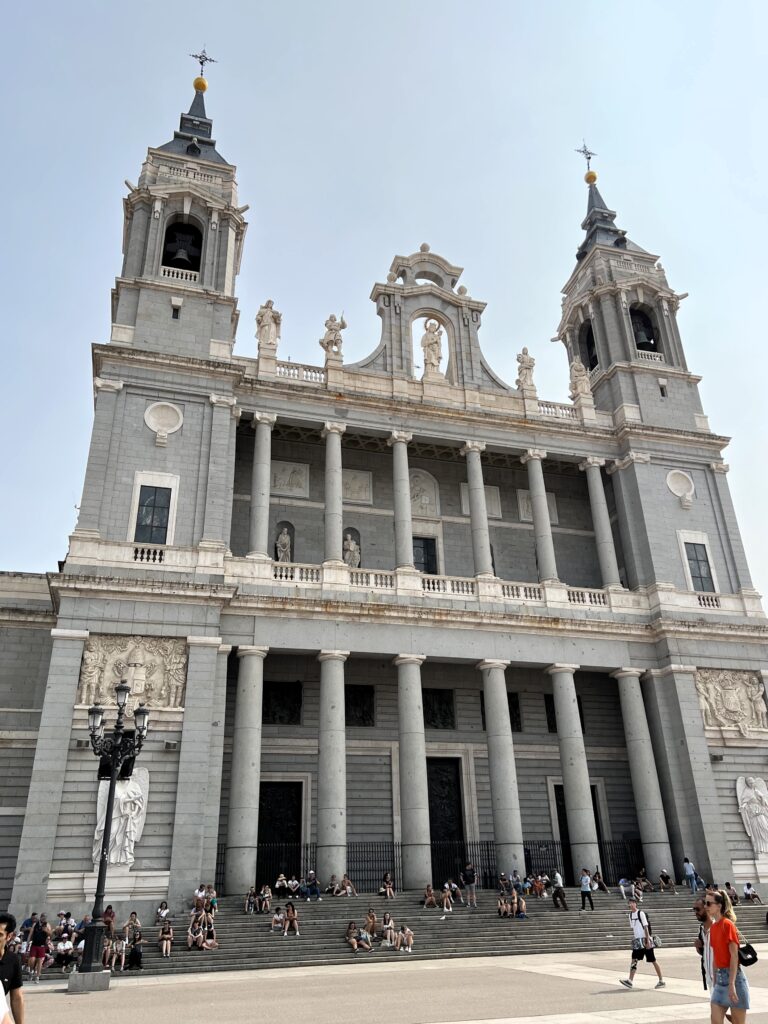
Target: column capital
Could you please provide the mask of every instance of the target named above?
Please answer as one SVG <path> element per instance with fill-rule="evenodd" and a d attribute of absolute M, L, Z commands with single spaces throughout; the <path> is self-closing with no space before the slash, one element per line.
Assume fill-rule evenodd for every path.
<path fill-rule="evenodd" d="M 334 660 L 338 661 L 345 662 L 351 653 L 350 651 L 336 650 L 321 650 L 316 659 L 321 662 Z"/>
<path fill-rule="evenodd" d="M 227 407 L 234 409 L 237 405 L 237 399 L 233 396 L 228 396 L 211 393 L 209 396 L 209 403 L 215 407 Z"/>
<path fill-rule="evenodd" d="M 545 674 L 550 675 L 561 673 L 568 673 L 572 674 L 580 668 L 580 665 L 556 663 L 551 665 L 544 670 Z"/>
<path fill-rule="evenodd" d="M 587 456 L 582 462 L 578 464 L 578 469 L 581 471 L 585 471 L 590 468 L 595 467 L 599 468 L 604 466 L 606 463 L 605 459 L 593 456 Z"/>
<path fill-rule="evenodd" d="M 256 429 L 258 425 L 263 423 L 269 425 L 270 429 L 274 426 L 277 418 L 276 414 L 273 414 L 261 412 L 254 412 L 251 423 L 252 429 Z"/>
<path fill-rule="evenodd" d="M 650 454 L 641 452 L 630 451 L 626 455 L 619 459 L 613 461 L 606 471 L 610 475 L 616 472 L 624 469 L 634 464 L 647 464 L 651 462 L 651 458 Z"/>
<path fill-rule="evenodd" d="M 481 441 L 473 440 L 466 440 L 459 452 L 461 455 L 465 456 L 470 452 L 474 452 L 481 453 L 485 451 L 486 447 L 486 443 Z"/>
<path fill-rule="evenodd" d="M 420 666 L 426 659 L 425 655 L 408 654 L 400 653 L 393 660 L 393 664 L 397 666 L 409 664 L 414 664 Z"/>
<path fill-rule="evenodd" d="M 413 437 L 412 433 L 405 431 L 392 431 L 390 435 L 387 439 L 387 445 L 392 446 L 398 442 L 409 443 Z"/>
<path fill-rule="evenodd" d="M 217 648 L 222 645 L 222 637 L 196 636 L 187 636 L 186 640 L 187 646 L 215 647 Z"/>
<path fill-rule="evenodd" d="M 219 654 L 228 654 L 233 650 L 233 645 L 225 644 L 221 644 L 218 649 Z"/>
<path fill-rule="evenodd" d="M 263 658 L 267 656 L 269 650 L 269 646 L 239 645 L 237 654 L 238 658 L 242 658 L 252 656 Z"/>
<path fill-rule="evenodd" d="M 662 678 L 671 674 L 686 674 L 695 675 L 698 670 L 697 666 L 678 664 L 674 664 L 658 669 L 649 669 L 643 674 L 651 678 Z"/>
<path fill-rule="evenodd" d="M 510 664 L 510 660 L 494 659 L 486 659 L 476 663 L 476 667 L 479 671 L 494 669 L 501 669 L 503 672 Z"/>
<path fill-rule="evenodd" d="M 610 678 L 618 679 L 632 677 L 639 679 L 643 675 L 645 670 L 631 667 L 622 667 L 610 673 Z"/>
<path fill-rule="evenodd" d="M 346 424 L 340 422 L 326 421 L 320 436 L 325 439 L 330 434 L 336 433 L 341 436 L 346 430 Z"/>
<path fill-rule="evenodd" d="M 58 628 L 52 628 L 50 634 L 53 639 L 80 641 L 87 640 L 90 634 L 88 630 L 81 630 Z"/>
<path fill-rule="evenodd" d="M 547 456 L 547 451 L 542 449 L 528 449 L 520 458 L 521 463 L 526 464 L 532 460 L 536 460 L 543 461 Z"/>
<path fill-rule="evenodd" d="M 103 378 L 96 376 L 93 380 L 93 384 L 95 391 L 119 392 L 124 386 L 124 382 L 120 380 L 116 380 Z"/>

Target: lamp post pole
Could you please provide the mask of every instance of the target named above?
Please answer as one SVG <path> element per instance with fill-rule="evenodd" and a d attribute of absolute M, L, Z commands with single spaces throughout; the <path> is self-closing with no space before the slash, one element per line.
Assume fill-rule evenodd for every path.
<path fill-rule="evenodd" d="M 84 950 L 80 968 L 80 973 L 88 973 L 99 969 L 102 954 L 104 926 L 103 916 L 106 881 L 111 841 L 113 812 L 116 783 L 122 766 L 127 759 L 137 756 L 147 735 L 149 712 L 143 703 L 132 712 L 136 728 L 133 736 L 125 735 L 124 719 L 130 688 L 123 679 L 115 688 L 116 694 L 117 716 L 111 735 L 103 736 L 103 708 L 99 705 L 92 706 L 87 713 L 92 751 L 97 757 L 109 759 L 110 773 L 96 891 L 91 921 L 85 928 Z"/>

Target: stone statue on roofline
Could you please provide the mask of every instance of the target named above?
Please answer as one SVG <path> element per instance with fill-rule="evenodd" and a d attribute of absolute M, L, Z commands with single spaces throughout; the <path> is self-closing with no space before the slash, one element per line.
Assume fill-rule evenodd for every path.
<path fill-rule="evenodd" d="M 577 355 L 574 359 L 570 367 L 570 396 L 573 401 L 582 396 L 591 395 L 591 391 L 588 371 L 581 360 Z"/>
<path fill-rule="evenodd" d="M 517 388 L 522 391 L 535 392 L 535 386 L 533 378 L 533 372 L 535 365 L 535 360 L 529 353 L 527 347 L 523 347 L 522 352 L 517 355 L 518 369 L 518 376 L 515 383 Z"/>
<path fill-rule="evenodd" d="M 319 343 L 327 355 L 335 355 L 340 356 L 342 353 L 342 336 L 341 332 L 348 327 L 342 312 L 340 320 L 332 313 L 325 322 L 325 333 Z"/>
<path fill-rule="evenodd" d="M 440 373 L 440 363 L 442 356 L 442 330 L 439 323 L 434 318 L 426 321 L 424 334 L 421 340 L 424 362 L 424 375 Z"/>
<path fill-rule="evenodd" d="M 278 340 L 280 337 L 282 316 L 274 307 L 273 300 L 269 299 L 259 308 L 256 318 L 258 343 L 260 348 L 264 347 L 276 349 Z"/>

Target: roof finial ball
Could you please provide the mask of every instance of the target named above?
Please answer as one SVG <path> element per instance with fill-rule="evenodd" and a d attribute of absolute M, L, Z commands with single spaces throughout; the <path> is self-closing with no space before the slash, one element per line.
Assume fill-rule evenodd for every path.
<path fill-rule="evenodd" d="M 585 182 L 590 186 L 595 184 L 597 180 L 597 173 L 591 169 L 590 163 L 592 157 L 596 156 L 597 154 L 589 150 L 584 140 L 582 146 L 575 151 L 579 153 L 585 158 L 587 165 L 587 170 L 584 176 Z"/>
<path fill-rule="evenodd" d="M 204 47 L 201 52 L 197 54 L 190 54 L 190 56 L 200 64 L 200 74 L 194 78 L 193 85 L 196 92 L 204 93 L 207 89 L 208 83 L 204 75 L 205 65 L 208 63 L 216 63 L 215 59 L 208 56 Z"/>

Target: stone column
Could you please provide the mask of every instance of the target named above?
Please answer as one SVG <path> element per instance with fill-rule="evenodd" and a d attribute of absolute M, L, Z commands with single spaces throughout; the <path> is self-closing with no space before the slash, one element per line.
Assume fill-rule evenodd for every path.
<path fill-rule="evenodd" d="M 579 465 L 579 469 L 586 473 L 592 517 L 595 534 L 595 541 L 600 568 L 603 587 L 621 587 L 615 548 L 609 514 L 602 481 L 601 468 L 605 463 L 604 459 L 589 456 Z"/>
<path fill-rule="evenodd" d="M 485 443 L 467 440 L 459 452 L 466 457 L 470 512 L 475 576 L 494 577 L 491 553 L 484 485 L 480 453 L 485 450 Z"/>
<path fill-rule="evenodd" d="M 578 665 L 554 664 L 545 670 L 552 678 L 565 803 L 574 873 L 578 879 L 581 868 L 586 867 L 591 871 L 600 863 L 600 856 L 592 800 L 589 774 L 573 675 Z"/>
<path fill-rule="evenodd" d="M 394 524 L 395 542 L 395 568 L 414 568 L 412 514 L 407 444 L 412 440 L 412 434 L 394 430 L 386 442 L 392 447 L 393 461 Z"/>
<path fill-rule="evenodd" d="M 188 662 L 178 767 L 176 798 L 173 824 L 168 902 L 174 915 L 188 906 L 189 894 L 203 878 L 205 845 L 204 840 L 204 809 L 213 797 L 215 787 L 210 770 L 210 744 L 215 705 L 215 681 L 221 636 L 188 636 Z"/>
<path fill-rule="evenodd" d="M 96 377 L 93 383 L 96 394 L 95 412 L 88 458 L 77 524 L 74 534 L 95 539 L 100 536 L 100 516 L 106 475 L 108 470 L 109 452 L 114 426 L 114 420 L 119 392 L 123 389 L 123 381 Z M 135 522 L 130 528 L 135 530 Z"/>
<path fill-rule="evenodd" d="M 342 489 L 342 468 L 341 437 L 347 428 L 342 423 L 326 422 L 321 436 L 326 440 L 325 473 L 325 562 L 342 564 L 343 524 Z"/>
<path fill-rule="evenodd" d="M 657 879 L 661 870 L 665 869 L 675 874 L 671 853 L 665 815 L 640 681 L 642 669 L 622 668 L 610 674 L 618 681 L 620 701 L 635 804 L 644 856 L 647 875 L 652 880 Z"/>
<path fill-rule="evenodd" d="M 231 896 L 247 892 L 249 887 L 256 884 L 262 729 L 263 667 L 269 648 L 264 646 L 239 646 L 238 651 L 239 664 L 234 723 L 225 872 L 225 892 Z"/>
<path fill-rule="evenodd" d="M 420 667 L 426 656 L 420 655 L 400 654 L 393 660 L 398 669 L 399 776 L 400 780 L 401 827 L 401 844 L 404 889 L 422 889 L 432 879 L 427 770 Z"/>
<path fill-rule="evenodd" d="M 510 662 L 497 660 L 483 660 L 476 666 L 483 674 L 487 742 L 495 843 L 498 868 L 509 874 L 516 869 L 525 875 L 525 860 L 513 740 L 504 671 Z"/>
<path fill-rule="evenodd" d="M 204 517 L 203 537 L 200 543 L 203 547 L 224 549 L 228 546 L 231 524 L 226 514 L 232 500 L 234 461 L 234 448 L 231 438 L 231 417 L 236 414 L 237 404 L 235 397 L 211 394 L 212 416 Z"/>
<path fill-rule="evenodd" d="M 55 628 L 50 631 L 53 641 L 22 832 L 11 904 L 13 913 L 25 917 L 30 911 L 51 903 L 46 894 L 57 840 L 58 812 L 61 804 L 72 729 L 73 709 L 76 702 L 84 644 L 89 635 L 89 631 Z M 92 756 L 88 768 L 95 788 L 87 798 L 95 809 L 96 790 L 95 785 L 97 762 Z M 90 871 L 90 846 L 88 856 Z M 111 710 L 107 713 L 111 721 Z"/>
<path fill-rule="evenodd" d="M 205 834 L 202 864 L 203 869 L 201 877 L 215 877 L 218 855 L 219 826 L 223 767 L 224 733 L 226 706 L 228 657 L 233 647 L 224 644 L 219 647 L 216 665 L 215 690 L 212 708 L 212 719 L 209 749 L 209 775 L 211 780 L 209 801 L 205 808 Z"/>
<path fill-rule="evenodd" d="M 534 533 L 540 581 L 557 581 L 558 577 L 548 505 L 543 474 L 542 463 L 547 454 L 545 450 L 529 449 L 521 458 L 521 462 L 527 466 L 529 489 L 533 519 Z"/>
<path fill-rule="evenodd" d="M 256 560 L 267 561 L 271 560 L 269 536 L 269 512 L 271 477 L 271 438 L 276 415 L 256 412 L 253 417 L 252 426 L 255 431 L 254 453 L 252 467 L 250 514 L 249 545 L 248 557 Z"/>
<path fill-rule="evenodd" d="M 322 650 L 318 656 L 321 666 L 318 753 L 317 856 L 317 877 L 326 885 L 333 873 L 340 879 L 347 869 L 346 802 L 346 757 L 344 673 L 344 664 L 350 652 L 335 650 Z"/>

